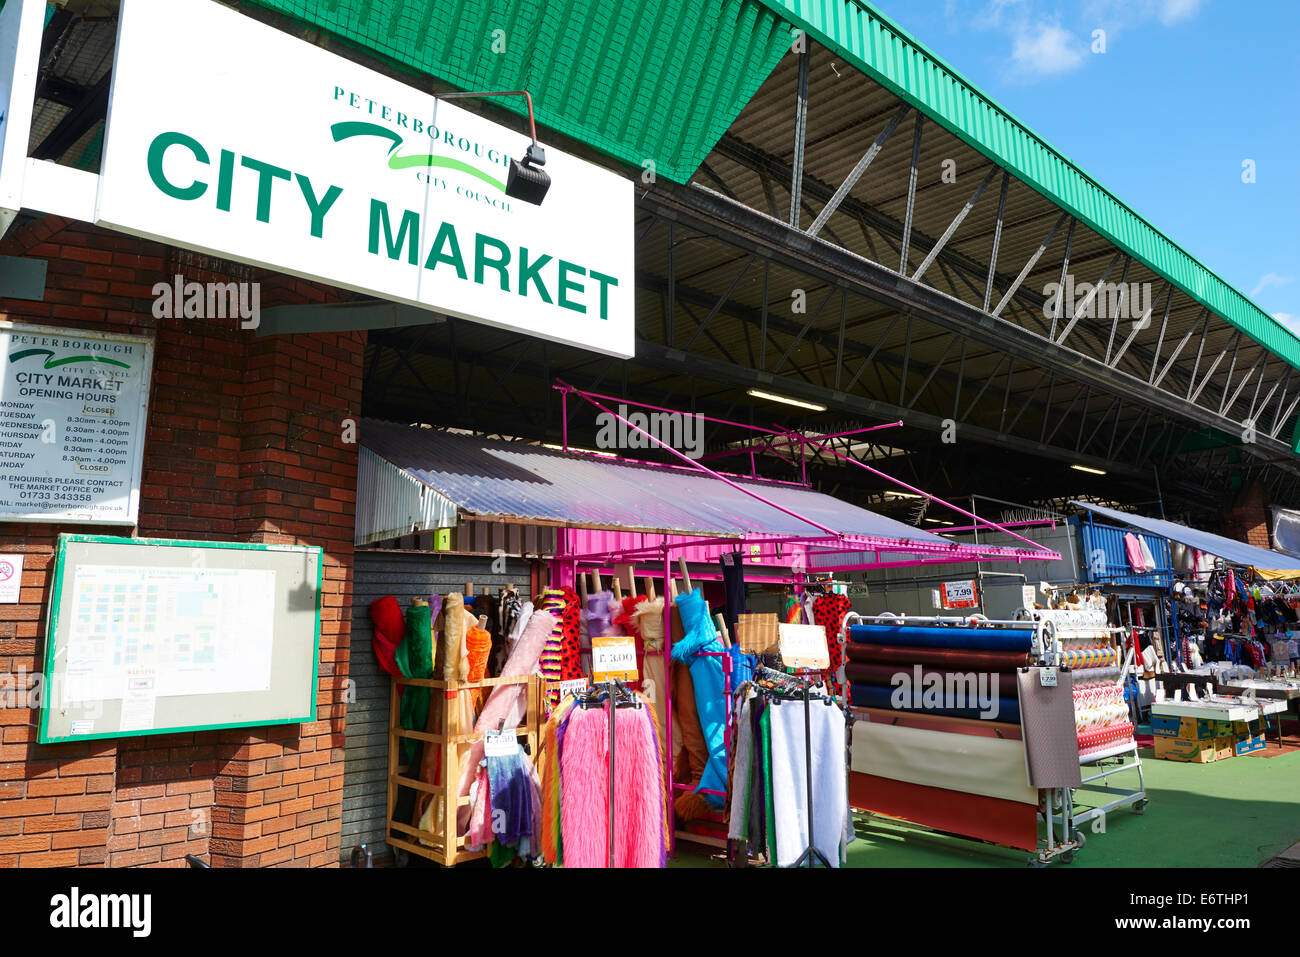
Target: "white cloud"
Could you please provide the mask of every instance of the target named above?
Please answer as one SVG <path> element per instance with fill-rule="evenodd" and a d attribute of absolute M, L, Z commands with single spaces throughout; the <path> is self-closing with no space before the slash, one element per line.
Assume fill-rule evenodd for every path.
<path fill-rule="evenodd" d="M 1300 316 L 1293 314 L 1282 312 L 1272 313 L 1273 318 L 1284 324 L 1289 326 L 1295 331 L 1300 332 Z"/>
<path fill-rule="evenodd" d="M 1262 292 L 1270 288 L 1281 288 L 1291 283 L 1294 277 L 1288 276 L 1283 276 L 1274 272 L 1269 272 L 1262 276 L 1250 294 L 1252 298 L 1256 297 Z"/>
<path fill-rule="evenodd" d="M 1011 57 L 1016 72 L 1033 76 L 1049 76 L 1068 72 L 1080 66 L 1084 59 L 1084 45 L 1068 30 L 1055 23 L 1044 22 L 1036 25 L 1020 28 L 1014 36 Z"/>
<path fill-rule="evenodd" d="M 1162 24 L 1171 25 L 1192 18 L 1198 14 L 1203 0 L 1162 0 L 1158 16 Z"/>

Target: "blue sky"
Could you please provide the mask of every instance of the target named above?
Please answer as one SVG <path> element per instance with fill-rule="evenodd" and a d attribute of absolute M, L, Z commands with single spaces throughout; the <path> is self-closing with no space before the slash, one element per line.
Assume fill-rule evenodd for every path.
<path fill-rule="evenodd" d="M 1300 48 L 1300 2 L 1291 0 L 873 0 L 878 9 L 1206 265 L 1300 334 Z M 1243 161 L 1255 160 L 1255 183 L 1243 183 Z M 1096 30 L 1104 30 L 1105 52 L 1093 52 Z"/>

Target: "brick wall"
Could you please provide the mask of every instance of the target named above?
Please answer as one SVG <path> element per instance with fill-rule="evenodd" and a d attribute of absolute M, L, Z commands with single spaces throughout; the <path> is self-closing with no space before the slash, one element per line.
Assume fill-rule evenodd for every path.
<path fill-rule="evenodd" d="M 1232 507 L 1225 516 L 1225 535 L 1264 548 L 1271 548 L 1269 503 L 1266 490 L 1257 480 L 1242 489 Z"/>
<path fill-rule="evenodd" d="M 308 724 L 154 736 L 49 746 L 35 744 L 37 711 L 0 707 L 0 865 L 183 866 L 185 854 L 198 854 L 217 866 L 330 866 L 338 862 L 356 470 L 356 447 L 341 442 L 342 421 L 359 418 L 364 333 L 256 337 L 233 320 L 154 319 L 152 286 L 181 272 L 187 281 L 260 281 L 262 307 L 349 298 L 349 294 L 47 216 L 5 237 L 0 253 L 48 260 L 46 301 L 0 300 L 0 316 L 15 321 L 153 335 L 156 344 L 137 533 L 141 536 L 317 545 L 325 549 L 317 721 Z M 0 523 L 0 551 L 25 553 L 21 603 L 0 606 L 0 675 L 37 672 L 44 660 L 45 613 L 57 534 L 86 527 Z M 109 534 L 131 534 L 126 527 L 102 529 Z"/>

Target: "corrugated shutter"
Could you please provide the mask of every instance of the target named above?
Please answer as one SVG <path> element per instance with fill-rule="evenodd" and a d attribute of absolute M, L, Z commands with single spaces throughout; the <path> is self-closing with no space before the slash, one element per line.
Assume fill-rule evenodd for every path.
<path fill-rule="evenodd" d="M 491 574 L 492 558 L 419 553 L 369 552 L 360 550 L 355 553 L 351 641 L 350 674 L 355 684 L 356 702 L 349 704 L 345 732 L 345 761 L 340 853 L 344 863 L 349 862 L 354 846 L 368 842 L 377 858 L 385 855 L 385 818 L 389 676 L 380 668 L 371 646 L 372 628 L 368 610 L 371 602 L 391 593 L 405 607 L 411 596 L 460 590 L 466 582 L 473 582 L 480 595 L 512 583 L 526 593 L 529 585 L 529 563 L 518 559 L 507 560 L 505 574 Z"/>

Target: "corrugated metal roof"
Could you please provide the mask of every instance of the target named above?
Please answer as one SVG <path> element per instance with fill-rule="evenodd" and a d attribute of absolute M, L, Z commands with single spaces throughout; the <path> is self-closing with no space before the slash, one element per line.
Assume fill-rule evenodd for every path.
<path fill-rule="evenodd" d="M 362 424 L 361 444 L 455 503 L 463 515 L 504 521 L 739 538 L 754 535 L 822 537 L 825 533 L 706 475 L 563 453 L 525 444 L 498 441 L 367 419 Z M 756 482 L 740 482 L 767 499 L 846 535 L 912 544 L 928 551 L 955 548 L 946 539 L 805 488 Z"/>
<path fill-rule="evenodd" d="M 1266 548 L 1262 548 L 1165 520 L 1150 518 L 1074 500 L 1072 504 L 1106 518 L 1183 544 L 1223 559 L 1228 564 L 1275 570 L 1294 568 L 1297 563 L 1294 557 Z"/>
<path fill-rule="evenodd" d="M 945 128 L 1111 240 L 1227 322 L 1300 369 L 1300 338 L 1142 217 L 957 72 L 863 0 L 762 0 L 770 9 L 786 17 L 895 94 L 919 108 Z"/>
<path fill-rule="evenodd" d="M 247 0 L 317 26 L 421 72 L 431 74 L 465 90 L 530 90 L 539 122 L 638 167 L 653 159 L 657 174 L 682 183 L 687 180 L 791 44 L 790 30 L 781 17 L 755 0 L 693 0 L 648 4 L 635 0 L 369 0 Z M 522 112 L 522 106 L 503 99 L 504 108 Z"/>

